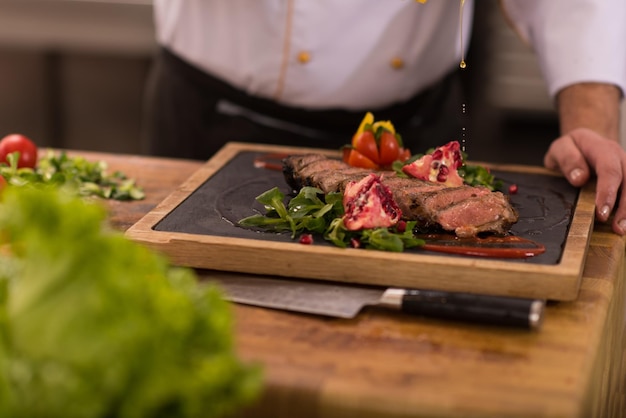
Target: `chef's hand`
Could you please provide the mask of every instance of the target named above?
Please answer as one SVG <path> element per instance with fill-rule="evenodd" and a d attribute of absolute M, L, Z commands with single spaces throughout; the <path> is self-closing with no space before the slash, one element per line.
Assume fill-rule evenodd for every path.
<path fill-rule="evenodd" d="M 548 168 L 562 172 L 571 184 L 578 187 L 584 185 L 595 173 L 596 179 L 596 214 L 598 220 L 604 222 L 608 220 L 611 213 L 615 207 L 612 225 L 613 230 L 618 234 L 622 235 L 626 234 L 626 192 L 620 193 L 626 179 L 626 153 L 617 141 L 609 139 L 587 128 L 578 128 L 558 138 L 552 143 L 544 159 L 544 165 Z"/>
<path fill-rule="evenodd" d="M 596 216 L 599 221 L 606 222 L 614 210 L 612 228 L 616 233 L 622 235 L 626 234 L 626 191 L 620 194 L 626 180 L 626 153 L 619 144 L 619 129 L 621 89 L 614 85 L 602 83 L 580 83 L 566 87 L 557 94 L 557 104 L 562 135 L 553 142 L 544 158 L 544 165 L 548 168 L 560 171 L 573 186 L 581 186 L 595 177 L 596 185 Z"/>

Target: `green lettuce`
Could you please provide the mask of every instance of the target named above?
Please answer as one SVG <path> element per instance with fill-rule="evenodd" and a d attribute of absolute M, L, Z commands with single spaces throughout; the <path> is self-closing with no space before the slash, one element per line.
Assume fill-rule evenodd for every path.
<path fill-rule="evenodd" d="M 16 418 L 47 417 L 139 418 L 158 417 L 213 417 L 228 414 L 256 397 L 261 383 L 259 366 L 242 363 L 235 355 L 232 334 L 232 313 L 219 288 L 199 284 L 193 270 L 173 267 L 160 255 L 105 227 L 106 212 L 102 207 L 56 189 L 6 188 L 0 203 L 0 416 Z"/>

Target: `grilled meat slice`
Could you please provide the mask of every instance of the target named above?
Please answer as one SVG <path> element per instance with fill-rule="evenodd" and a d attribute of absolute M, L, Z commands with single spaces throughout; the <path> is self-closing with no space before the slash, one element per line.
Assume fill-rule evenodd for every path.
<path fill-rule="evenodd" d="M 395 201 L 401 210 L 404 219 L 417 221 L 417 227 L 423 231 L 439 229 L 452 232 L 461 237 L 475 236 L 482 232 L 501 234 L 505 234 L 513 223 L 517 222 L 518 215 L 506 196 L 499 192 L 493 192 L 484 187 L 461 186 L 457 187 L 448 187 L 442 184 L 408 178 L 398 177 L 392 172 L 381 173 L 381 182 L 392 191 Z M 351 167 L 340 161 L 315 154 L 289 156 L 283 160 L 283 173 L 288 184 L 296 191 L 305 186 L 319 187 L 324 193 L 342 192 L 349 181 L 357 181 L 370 174 L 371 170 Z"/>
<path fill-rule="evenodd" d="M 436 218 L 437 221 L 445 230 L 454 231 L 458 237 L 468 237 L 475 236 L 482 232 L 491 232 L 501 234 L 506 233 L 512 222 L 517 220 L 517 215 L 503 194 L 499 192 L 491 193 L 472 197 L 454 204 L 437 213 Z"/>
<path fill-rule="evenodd" d="M 424 232 L 439 227 L 449 231 L 454 231 L 456 228 L 452 222 L 442 225 L 438 218 L 440 213 L 457 204 L 480 195 L 491 193 L 491 191 L 484 187 L 476 188 L 467 186 L 453 187 L 448 187 L 438 184 L 429 185 L 429 182 L 423 182 L 418 180 L 418 187 L 406 187 L 402 189 L 393 189 L 394 198 L 400 207 L 406 219 L 414 220 L 418 221 L 417 227 Z M 406 179 L 410 181 L 415 179 Z"/>
<path fill-rule="evenodd" d="M 300 172 L 307 166 L 315 167 L 313 164 L 317 161 L 325 162 L 329 160 L 327 157 L 321 154 L 306 154 L 304 155 L 296 155 L 287 157 L 283 161 L 283 173 L 288 184 L 291 187 L 296 190 L 308 185 Z"/>
<path fill-rule="evenodd" d="M 333 191 L 344 191 L 347 184 L 352 181 L 358 181 L 372 172 L 361 168 L 350 167 L 342 169 L 326 172 L 315 178 L 317 187 L 318 187 L 326 193 Z"/>
<path fill-rule="evenodd" d="M 335 159 L 331 159 L 319 154 L 308 154 L 287 157 L 283 162 L 283 172 L 286 180 L 289 186 L 296 190 L 306 186 L 311 186 L 320 188 L 325 194 L 334 191 L 343 191 L 344 185 L 351 180 L 358 180 L 372 172 L 370 170 L 351 167 L 341 161 Z"/>

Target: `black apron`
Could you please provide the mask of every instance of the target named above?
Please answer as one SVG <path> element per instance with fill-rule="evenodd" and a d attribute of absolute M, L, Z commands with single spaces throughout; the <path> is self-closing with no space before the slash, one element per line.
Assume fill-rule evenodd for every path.
<path fill-rule="evenodd" d="M 462 107 L 464 103 L 463 92 L 458 71 L 454 71 L 434 86 L 404 102 L 378 109 L 347 110 L 341 109 L 316 110 L 280 105 L 274 101 L 249 95 L 191 65 L 165 48 L 161 48 L 156 56 L 146 88 L 142 140 L 142 151 L 149 155 L 207 160 L 226 143 L 232 141 L 338 149 L 349 142 L 367 111 L 371 111 L 377 120 L 390 120 L 408 148 L 414 153 L 421 153 L 432 147 L 441 145 L 453 140 L 461 141 L 464 118 Z"/>

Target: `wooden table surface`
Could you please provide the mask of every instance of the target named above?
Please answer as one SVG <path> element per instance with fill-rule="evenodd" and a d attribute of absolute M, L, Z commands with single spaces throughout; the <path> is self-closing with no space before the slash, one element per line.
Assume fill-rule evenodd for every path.
<path fill-rule="evenodd" d="M 579 298 L 573 302 L 549 303 L 542 329 L 538 332 L 478 326 L 410 317 L 399 313 L 368 309 L 352 320 L 328 318 L 234 305 L 237 348 L 242 359 L 263 364 L 265 379 L 264 391 L 259 401 L 242 412 L 241 416 L 281 418 L 332 417 L 581 417 L 626 417 L 625 362 L 624 239 L 613 234 L 608 226 L 596 225 L 592 236 Z M 160 202 L 201 166 L 203 162 L 87 152 L 76 152 L 90 159 L 107 161 L 111 170 L 119 170 L 136 179 L 146 192 L 146 199 L 138 202 L 109 202 L 111 224 L 123 232 Z M 217 272 L 198 271 L 200 277 L 221 274 Z"/>

